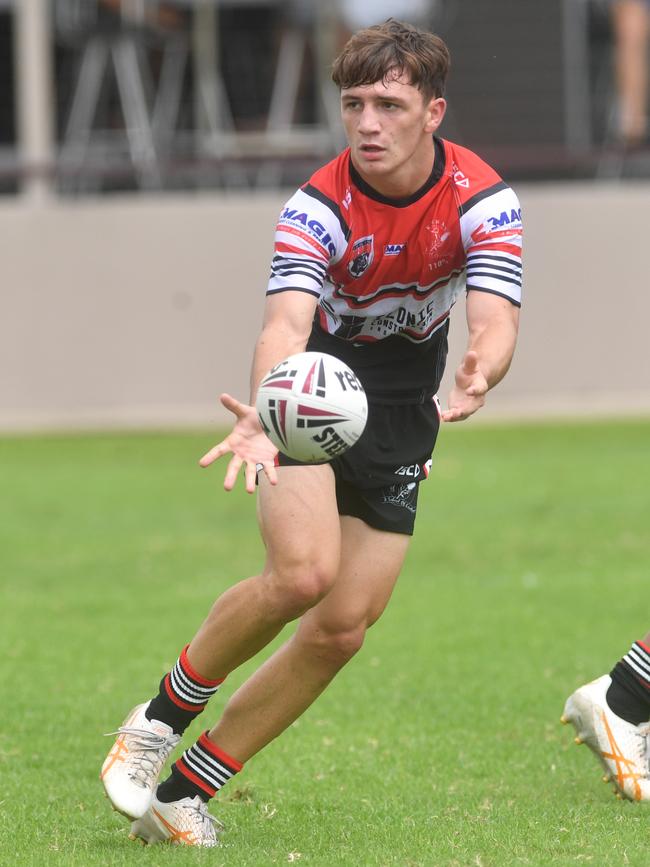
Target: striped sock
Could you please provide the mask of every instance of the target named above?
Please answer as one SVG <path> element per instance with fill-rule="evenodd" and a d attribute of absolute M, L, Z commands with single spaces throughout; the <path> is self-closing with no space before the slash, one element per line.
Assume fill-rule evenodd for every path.
<path fill-rule="evenodd" d="M 629 652 L 624 656 L 622 661 L 626 663 L 634 672 L 638 680 L 644 688 L 650 689 L 650 648 L 640 641 L 635 641 Z"/>
<path fill-rule="evenodd" d="M 612 682 L 607 692 L 606 699 L 611 710 L 619 717 L 634 725 L 650 720 L 650 648 L 641 641 L 635 641 L 630 650 L 616 665 L 611 673 Z"/>
<path fill-rule="evenodd" d="M 183 650 L 172 670 L 161 679 L 158 695 L 151 702 L 145 713 L 146 718 L 159 720 L 170 725 L 175 733 L 182 734 L 195 717 L 203 711 L 208 701 L 217 690 L 223 679 L 213 680 L 202 677 L 192 667 L 187 657 L 188 644 Z"/>
<path fill-rule="evenodd" d="M 170 777 L 158 786 L 156 797 L 165 803 L 187 797 L 193 798 L 197 795 L 207 802 L 233 776 L 242 769 L 243 764 L 234 759 L 209 740 L 207 730 L 192 747 L 185 751 L 172 767 Z"/>

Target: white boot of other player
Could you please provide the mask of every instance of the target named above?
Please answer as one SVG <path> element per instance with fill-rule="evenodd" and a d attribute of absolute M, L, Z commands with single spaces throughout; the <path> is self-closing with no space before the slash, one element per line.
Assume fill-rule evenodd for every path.
<path fill-rule="evenodd" d="M 174 733 L 170 726 L 157 720 L 148 720 L 144 714 L 149 702 L 134 708 L 117 732 L 110 733 L 118 736 L 102 767 L 100 776 L 107 795 L 116 810 L 132 820 L 144 815 L 149 808 L 163 767 L 171 752 L 180 741 L 180 736 Z"/>
<path fill-rule="evenodd" d="M 650 800 L 650 755 L 649 751 L 650 723 L 634 725 L 615 715 L 607 705 L 606 696 L 611 680 L 610 675 L 605 675 L 577 689 L 567 700 L 561 720 L 564 724 L 571 723 L 577 732 L 576 743 L 588 745 L 601 762 L 606 772 L 604 781 L 613 783 L 620 796 L 636 801 Z"/>
<path fill-rule="evenodd" d="M 150 845 L 161 842 L 204 847 L 213 847 L 219 845 L 218 835 L 223 829 L 221 823 L 208 812 L 207 804 L 198 796 L 192 798 L 187 797 L 167 804 L 155 798 L 146 814 L 131 825 L 130 839 L 139 839 Z"/>

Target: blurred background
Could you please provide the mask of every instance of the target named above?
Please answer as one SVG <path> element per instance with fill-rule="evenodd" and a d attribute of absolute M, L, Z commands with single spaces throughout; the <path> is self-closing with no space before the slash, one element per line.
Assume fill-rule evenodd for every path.
<path fill-rule="evenodd" d="M 492 395 L 484 417 L 650 414 L 650 372 L 647 333 L 650 305 L 644 255 L 650 223 L 650 143 L 648 123 L 650 0 L 333 0 L 327 3 L 311 0 L 0 0 L 0 240 L 3 261 L 0 330 L 0 431 L 20 431 L 55 428 L 187 426 L 222 420 L 215 398 L 223 389 L 247 398 L 250 355 L 260 322 L 277 214 L 290 192 L 343 147 L 337 92 L 329 77 L 330 64 L 350 32 L 393 16 L 435 30 L 448 42 L 452 55 L 448 113 L 441 134 L 478 152 L 516 188 L 524 209 L 526 273 L 521 343 L 510 375 Z M 454 324 L 449 367 L 452 371 L 465 343 L 462 322 Z"/>

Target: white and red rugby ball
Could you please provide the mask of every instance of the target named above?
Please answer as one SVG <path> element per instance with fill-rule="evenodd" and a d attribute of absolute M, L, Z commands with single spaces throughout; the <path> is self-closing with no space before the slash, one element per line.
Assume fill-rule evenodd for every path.
<path fill-rule="evenodd" d="M 320 463 L 329 461 L 346 451 L 359 439 L 366 425 L 368 411 L 367 400 L 362 384 L 348 365 L 333 356 L 318 352 L 304 352 L 290 356 L 273 367 L 262 380 L 257 393 L 256 408 L 261 425 L 269 438 L 281 452 L 296 460 L 307 463 Z"/>

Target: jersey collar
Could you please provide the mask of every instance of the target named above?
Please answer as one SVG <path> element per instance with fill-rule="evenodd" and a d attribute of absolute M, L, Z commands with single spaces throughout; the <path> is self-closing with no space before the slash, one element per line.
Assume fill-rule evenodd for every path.
<path fill-rule="evenodd" d="M 374 189 L 360 175 L 348 156 L 350 176 L 353 183 L 365 196 L 382 204 L 400 208 L 409 206 L 417 201 L 432 189 L 444 174 L 446 160 L 445 149 L 442 140 L 434 136 L 434 161 L 430 176 L 420 188 L 409 196 L 400 198 L 393 198 L 385 196 Z"/>

